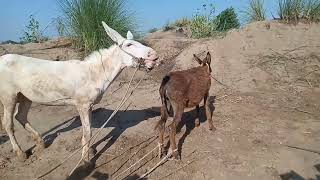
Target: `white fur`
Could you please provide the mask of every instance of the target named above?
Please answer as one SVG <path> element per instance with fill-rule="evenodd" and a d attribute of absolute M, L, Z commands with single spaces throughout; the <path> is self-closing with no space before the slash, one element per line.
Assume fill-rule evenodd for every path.
<path fill-rule="evenodd" d="M 147 66 L 150 67 L 154 66 L 154 62 L 157 58 L 156 52 L 152 49 L 141 44 L 133 40 L 127 40 L 114 30 L 109 27 L 103 21 L 103 25 L 108 35 L 118 44 L 122 43 L 122 46 L 114 45 L 107 49 L 102 49 L 91 54 L 82 61 L 77 60 L 61 61 L 50 61 L 13 54 L 4 55 L 0 57 L 0 100 L 4 107 L 4 116 L 2 122 L 4 127 L 7 132 L 14 150 L 19 156 L 25 156 L 25 154 L 21 149 L 18 144 L 13 133 L 13 114 L 15 109 L 16 103 L 19 103 L 18 111 L 15 117 L 35 138 L 40 145 L 44 143 L 38 132 L 32 128 L 30 124 L 27 120 L 27 114 L 32 102 L 32 101 L 44 104 L 58 105 L 65 104 L 74 105 L 77 107 L 83 127 L 83 133 L 82 144 L 84 144 L 90 139 L 91 135 L 90 126 L 91 122 L 92 106 L 100 101 L 103 94 L 123 68 L 130 66 L 134 66 L 136 63 L 132 57 L 146 59 Z M 86 156 L 84 152 L 89 148 L 89 142 L 83 149 L 82 156 Z"/>

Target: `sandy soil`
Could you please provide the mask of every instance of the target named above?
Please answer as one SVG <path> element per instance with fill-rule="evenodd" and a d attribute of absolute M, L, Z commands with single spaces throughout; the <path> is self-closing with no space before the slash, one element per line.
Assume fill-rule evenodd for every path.
<path fill-rule="evenodd" d="M 183 179 L 228 180 L 232 179 L 247 180 L 285 180 L 320 179 L 320 50 L 320 26 L 300 24 L 294 27 L 276 22 L 258 22 L 228 33 L 225 38 L 196 40 L 187 38 L 174 31 L 162 33 L 158 31 L 144 40 L 157 50 L 164 62 L 161 66 L 145 76 L 144 80 L 121 110 L 102 132 L 94 146 L 98 152 L 92 161 L 95 166 L 89 167 L 80 166 L 70 178 L 66 177 L 78 160 L 80 153 L 43 179 L 109 179 L 118 175 L 157 145 L 153 128 L 159 117 L 160 98 L 158 94 L 159 82 L 164 74 L 170 70 L 185 69 L 196 65 L 192 58 L 193 53 L 201 55 L 208 50 L 213 54 L 212 66 L 214 77 L 224 84 L 224 86 L 213 80 L 211 91 L 211 97 L 214 108 L 213 118 L 217 131 L 209 132 L 203 111 L 201 119 L 202 123 L 200 127 L 194 127 L 195 112 L 191 109 L 186 111 L 179 129 L 179 149 L 182 161 L 168 161 L 149 175 L 146 179 Z M 74 107 L 67 106 L 49 107 L 34 103 L 29 115 L 29 120 L 44 136 L 48 147 L 41 151 L 34 151 L 34 143 L 30 135 L 16 122 L 15 127 L 17 138 L 23 149 L 29 151 L 30 157 L 24 162 L 17 161 L 7 136 L 2 132 L 0 138 L 0 179 L 34 179 L 52 168 L 80 146 L 82 133 L 79 117 Z M 93 132 L 94 134 L 118 105 L 125 91 L 128 76 L 133 72 L 129 69 L 113 84 L 105 95 L 100 104 L 96 105 L 93 115 Z M 159 160 L 155 151 L 129 171 L 121 175 L 118 179 L 136 179 L 156 164 Z M 140 72 L 136 79 L 141 78 L 145 72 Z"/>

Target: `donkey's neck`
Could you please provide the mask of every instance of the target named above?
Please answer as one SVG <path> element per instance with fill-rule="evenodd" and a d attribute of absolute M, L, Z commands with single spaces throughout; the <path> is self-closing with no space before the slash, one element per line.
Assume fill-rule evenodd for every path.
<path fill-rule="evenodd" d="M 94 52 L 85 59 L 86 62 L 90 64 L 90 70 L 91 80 L 95 82 L 96 86 L 102 91 L 105 92 L 108 87 L 125 67 L 124 63 L 124 58 L 126 58 L 124 53 L 118 46 L 114 45 L 107 49 L 103 49 Z"/>

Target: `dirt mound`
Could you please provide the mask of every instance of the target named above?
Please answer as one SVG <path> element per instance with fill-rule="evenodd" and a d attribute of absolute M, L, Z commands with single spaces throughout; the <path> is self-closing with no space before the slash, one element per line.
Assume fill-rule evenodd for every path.
<path fill-rule="evenodd" d="M 183 29 L 177 28 L 177 29 L 166 31 L 158 31 L 154 33 L 148 35 L 144 40 L 146 43 L 156 50 L 159 55 L 159 58 L 162 63 L 161 66 L 160 66 L 156 68 L 150 73 L 150 77 L 157 82 L 160 82 L 165 74 L 172 70 L 176 62 L 175 59 L 182 51 L 192 44 L 198 41 L 194 39 L 188 38 L 187 32 Z"/>
<path fill-rule="evenodd" d="M 191 41 L 188 45 L 181 48 L 175 46 L 176 49 L 183 50 L 175 59 L 175 65 L 174 70 L 185 69 L 198 65 L 192 58 L 194 54 L 205 55 L 206 51 L 210 51 L 213 56 L 212 62 L 213 74 L 219 81 L 228 86 L 244 92 L 255 91 L 259 88 L 273 88 L 275 83 L 279 84 L 283 82 L 290 83 L 295 86 L 297 82 L 305 81 L 304 85 L 319 87 L 320 51 L 319 52 L 320 44 L 320 24 L 300 24 L 293 26 L 283 24 L 275 21 L 270 22 L 258 22 L 250 24 L 242 29 L 231 31 L 227 33 L 226 37 L 219 39 L 204 39 L 196 41 Z M 162 41 L 155 42 L 154 46 L 164 51 L 172 49 L 168 43 L 173 43 L 170 37 L 164 44 Z M 308 75 L 308 80 L 301 80 L 304 75 Z M 213 88 L 223 88 L 223 86 L 217 87 L 215 82 Z M 164 48 L 169 46 L 171 48 Z"/>
<path fill-rule="evenodd" d="M 55 39 L 51 40 L 41 43 L 16 44 L 8 44 L 0 45 L 0 55 L 7 54 L 18 54 L 26 56 L 38 58 L 43 59 L 61 61 L 59 60 L 80 59 L 80 54 L 76 49 L 72 48 L 72 42 L 70 39 L 64 38 L 58 38 L 60 39 Z"/>

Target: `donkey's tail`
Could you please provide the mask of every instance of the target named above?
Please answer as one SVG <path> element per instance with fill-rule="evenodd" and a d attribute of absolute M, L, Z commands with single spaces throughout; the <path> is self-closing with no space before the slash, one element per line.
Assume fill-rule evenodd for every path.
<path fill-rule="evenodd" d="M 168 99 L 166 95 L 166 85 L 170 79 L 170 77 L 171 76 L 167 75 L 163 78 L 159 91 L 162 105 L 161 108 L 161 119 L 159 120 L 154 128 L 155 130 L 167 120 L 169 114 L 168 103 Z"/>

